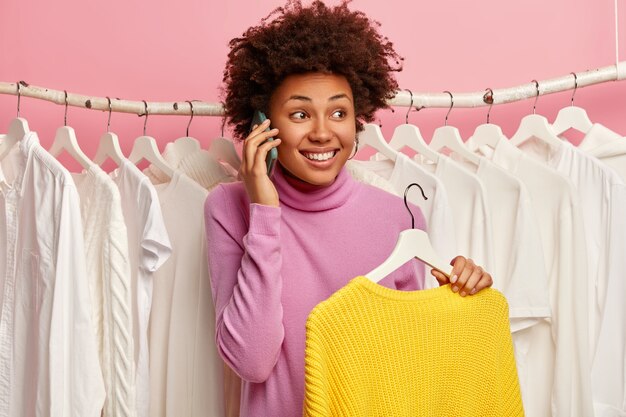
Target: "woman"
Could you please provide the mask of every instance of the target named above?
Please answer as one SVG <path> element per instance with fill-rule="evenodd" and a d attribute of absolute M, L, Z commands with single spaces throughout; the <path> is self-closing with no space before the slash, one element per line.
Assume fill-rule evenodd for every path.
<path fill-rule="evenodd" d="M 392 251 L 399 232 L 409 227 L 409 217 L 401 199 L 352 180 L 343 167 L 357 149 L 356 133 L 362 129 L 362 121 L 371 121 L 376 110 L 386 107 L 386 100 L 393 96 L 398 86 L 391 72 L 400 70 L 400 59 L 389 41 L 377 32 L 376 25 L 362 13 L 349 11 L 346 4 L 331 8 L 318 1 L 305 8 L 299 3 L 293 2 L 275 12 L 278 16 L 246 31 L 241 38 L 233 39 L 224 77 L 226 115 L 238 139 L 244 140 L 239 183 L 221 185 L 209 195 L 205 208 L 211 281 L 216 313 L 216 340 L 223 359 L 243 380 L 241 406 L 241 416 L 301 416 L 304 386 L 305 321 L 310 310 L 356 276 L 364 274 L 378 266 Z M 471 295 L 492 284 L 491 275 L 460 255 L 453 260 L 452 287 L 462 296 Z M 424 268 L 417 262 L 409 262 L 379 283 L 402 291 L 421 289 L 424 278 Z M 267 175 L 265 158 L 271 147 L 278 150 L 278 166 L 272 178 Z M 271 119 L 249 131 L 254 110 L 262 110 Z M 413 207 L 418 227 L 424 229 L 425 223 L 418 209 Z M 440 284 L 449 283 L 445 275 L 433 272 Z"/>

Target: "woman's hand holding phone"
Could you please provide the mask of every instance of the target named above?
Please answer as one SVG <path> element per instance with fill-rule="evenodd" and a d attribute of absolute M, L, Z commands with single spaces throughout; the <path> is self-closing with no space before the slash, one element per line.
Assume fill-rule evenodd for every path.
<path fill-rule="evenodd" d="M 271 206 L 279 207 L 279 201 L 278 194 L 272 182 L 268 176 L 266 158 L 271 149 L 276 147 L 281 143 L 280 139 L 276 139 L 269 141 L 266 139 L 277 136 L 278 129 L 265 130 L 271 125 L 269 119 L 258 125 L 254 126 L 243 145 L 241 166 L 239 172 L 241 178 L 246 188 L 251 203 L 254 203 Z"/>

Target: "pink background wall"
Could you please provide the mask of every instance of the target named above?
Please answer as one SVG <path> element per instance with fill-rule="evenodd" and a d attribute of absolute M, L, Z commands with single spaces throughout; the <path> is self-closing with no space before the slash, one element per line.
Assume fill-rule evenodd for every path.
<path fill-rule="evenodd" d="M 178 0 L 85 2 L 80 0 L 60 0 L 49 2 L 2 0 L 0 4 L 0 81 L 13 82 L 23 80 L 36 85 L 88 95 L 152 101 L 219 100 L 219 88 L 229 40 L 282 4 L 282 0 L 258 1 L 229 0 L 225 1 Z M 414 91 L 473 91 L 524 84 L 534 78 L 540 80 L 614 64 L 615 60 L 613 0 L 531 0 L 512 2 L 497 0 L 459 1 L 354 0 L 350 8 L 364 11 L 382 24 L 381 31 L 394 42 L 399 53 L 405 57 L 403 72 L 398 75 L 400 86 Z M 617 82 L 579 89 L 576 95 L 576 104 L 586 109 L 591 119 L 626 135 L 626 83 Z M 20 113 L 39 134 L 42 143 L 46 148 L 51 144 L 55 131 L 63 122 L 63 106 L 24 97 Z M 106 130 L 107 113 L 69 107 L 68 124 L 75 128 L 80 145 L 88 156 L 93 156 L 99 136 Z M 152 116 L 148 123 L 148 134 L 155 137 L 161 146 L 185 134 L 188 118 L 177 116 Z M 514 133 L 522 117 L 532 111 L 532 100 L 492 107 L 491 119 L 508 135 Z M 129 153 L 134 138 L 142 134 L 143 119 L 131 114 L 113 113 L 111 129 L 119 135 L 123 150 Z M 458 127 L 463 137 L 469 137 L 476 125 L 485 122 L 486 108 L 452 110 L 449 123 Z M 446 109 L 427 109 L 411 115 L 410 122 L 419 125 L 427 141 L 434 129 L 442 124 Z M 215 117 L 196 117 L 189 132 L 205 144 L 220 134 L 220 119 Z M 536 111 L 552 120 L 560 108 L 569 104 L 570 92 L 540 97 Z M 0 132 L 4 131 L 16 112 L 16 96 L 0 95 Z M 405 108 L 397 108 L 395 113 L 384 111 L 379 114 L 384 132 L 388 138 L 397 124 L 404 122 Z M 626 61 L 626 6 L 622 2 L 620 9 L 622 40 L 620 55 Z"/>

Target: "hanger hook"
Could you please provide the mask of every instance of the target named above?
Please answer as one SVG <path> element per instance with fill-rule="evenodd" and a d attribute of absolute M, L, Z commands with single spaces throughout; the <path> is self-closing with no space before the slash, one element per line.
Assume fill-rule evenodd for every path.
<path fill-rule="evenodd" d="M 194 116 L 194 112 L 193 105 L 191 101 L 186 101 L 190 104 L 191 112 L 191 117 L 188 123 L 186 131 L 186 135 L 188 138 L 189 134 L 189 128 L 191 124 L 191 120 L 192 121 Z"/>
<path fill-rule="evenodd" d="M 488 104 L 489 104 L 489 109 L 487 115 L 487 124 L 491 123 L 490 122 L 490 114 L 493 104 L 494 100 L 493 95 L 493 91 L 491 88 L 487 88 L 485 93 L 483 97 L 483 101 Z"/>
<path fill-rule="evenodd" d="M 413 105 L 413 94 L 410 89 L 406 89 L 410 94 L 410 105 L 408 110 L 406 114 L 405 121 L 406 124 L 408 124 L 408 120 L 410 111 L 412 109 Z"/>
<path fill-rule="evenodd" d="M 64 102 L 65 100 L 65 109 L 64 122 L 64 126 L 67 126 L 67 120 L 68 102 L 68 95 L 66 90 L 64 90 L 65 97 Z"/>
<path fill-rule="evenodd" d="M 110 130 L 110 124 L 111 118 L 112 106 L 110 98 L 107 96 L 106 98 L 108 101 L 109 112 L 107 124 L 107 130 L 105 131 L 109 132 Z"/>
<path fill-rule="evenodd" d="M 532 80 L 531 82 L 535 83 L 536 87 L 536 96 L 535 101 L 533 107 L 533 114 L 537 113 L 536 112 L 536 105 L 538 100 L 539 94 L 540 96 L 539 84 L 537 80 Z"/>
<path fill-rule="evenodd" d="M 224 132 L 226 121 L 226 117 L 225 115 L 222 119 L 221 130 L 221 137 L 226 137 L 224 136 Z"/>
<path fill-rule="evenodd" d="M 415 226 L 414 225 L 414 216 L 408 204 L 407 200 L 407 196 L 408 192 L 412 186 L 418 186 L 421 191 L 422 196 L 425 200 L 429 200 L 428 199 L 425 194 L 423 188 L 417 183 L 410 183 L 406 188 L 404 194 L 404 202 L 405 206 L 409 213 L 411 217 L 411 226 L 412 230 Z"/>
<path fill-rule="evenodd" d="M 20 112 L 20 108 L 21 90 L 21 84 L 20 86 L 21 81 L 18 81 L 16 85 L 17 87 L 17 98 L 18 96 L 17 103 L 17 116 L 19 119 Z"/>
<path fill-rule="evenodd" d="M 143 135 L 146 136 L 146 129 L 149 112 L 148 111 L 148 105 L 146 101 L 144 100 L 142 100 L 144 104 L 145 108 L 145 118 L 143 131 Z"/>
<path fill-rule="evenodd" d="M 574 106 L 574 96 L 578 87 L 577 80 L 577 76 L 575 72 L 571 72 L 571 73 L 574 77 L 575 82 L 575 86 L 574 90 L 572 94 L 571 101 L 571 106 Z"/>
<path fill-rule="evenodd" d="M 448 117 L 454 105 L 454 101 L 452 93 L 448 91 L 444 91 L 444 93 L 450 94 L 451 104 L 447 114 L 446 115 L 444 123 L 445 126 L 447 126 L 447 123 Z"/>

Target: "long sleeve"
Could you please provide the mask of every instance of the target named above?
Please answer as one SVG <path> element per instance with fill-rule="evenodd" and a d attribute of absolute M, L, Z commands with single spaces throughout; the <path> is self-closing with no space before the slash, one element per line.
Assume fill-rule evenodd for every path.
<path fill-rule="evenodd" d="M 104 386 L 98 358 L 94 328 L 91 321 L 91 306 L 86 271 L 83 237 L 79 207 L 78 195 L 74 187 L 66 186 L 63 191 L 57 246 L 54 262 L 56 281 L 55 285 L 50 326 L 49 354 L 50 372 L 50 416 L 55 417 L 77 416 L 94 417 L 100 416 L 105 397 Z"/>
<path fill-rule="evenodd" d="M 243 217 L 235 218 L 243 211 L 229 201 L 224 189 L 221 185 L 211 193 L 205 202 L 205 223 L 207 232 L 209 269 L 216 314 L 216 342 L 221 356 L 239 376 L 250 382 L 263 382 L 268 378 L 277 362 L 284 336 L 283 319 L 282 295 L 280 223 L 282 209 L 254 204 L 249 205 L 249 227 Z"/>

